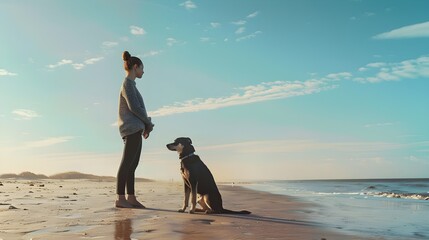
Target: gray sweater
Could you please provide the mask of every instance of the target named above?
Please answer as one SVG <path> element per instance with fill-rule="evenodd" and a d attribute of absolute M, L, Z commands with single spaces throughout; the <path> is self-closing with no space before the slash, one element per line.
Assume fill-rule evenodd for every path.
<path fill-rule="evenodd" d="M 122 138 L 131 134 L 133 134 L 139 131 L 144 131 L 145 127 L 152 125 L 151 118 L 147 116 L 147 114 L 143 99 L 141 95 L 136 86 L 136 81 L 125 78 L 122 84 L 120 92 L 119 101 L 119 118 L 118 122 L 120 134 Z"/>

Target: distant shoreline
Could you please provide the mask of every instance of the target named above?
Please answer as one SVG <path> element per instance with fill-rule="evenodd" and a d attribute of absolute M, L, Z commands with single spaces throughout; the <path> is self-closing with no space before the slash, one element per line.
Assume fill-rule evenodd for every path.
<path fill-rule="evenodd" d="M 49 176 L 42 174 L 37 174 L 30 172 L 23 172 L 19 174 L 9 173 L 0 175 L 0 179 L 11 179 L 32 180 L 56 179 L 58 180 L 79 179 L 84 179 L 104 181 L 116 181 L 116 177 L 110 176 L 100 176 L 91 174 L 87 174 L 79 172 L 71 171 L 72 172 L 68 172 L 60 173 Z M 142 178 L 136 178 L 136 181 L 141 182 L 152 182 L 153 180 Z"/>

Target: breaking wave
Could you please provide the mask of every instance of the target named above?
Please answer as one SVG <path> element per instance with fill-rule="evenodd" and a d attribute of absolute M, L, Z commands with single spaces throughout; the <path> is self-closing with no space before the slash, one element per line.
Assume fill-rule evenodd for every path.
<path fill-rule="evenodd" d="M 385 192 L 381 192 L 377 193 L 367 193 L 367 195 L 377 196 L 381 197 L 394 198 L 408 199 L 421 200 L 429 200 L 429 193 L 403 193 Z"/>

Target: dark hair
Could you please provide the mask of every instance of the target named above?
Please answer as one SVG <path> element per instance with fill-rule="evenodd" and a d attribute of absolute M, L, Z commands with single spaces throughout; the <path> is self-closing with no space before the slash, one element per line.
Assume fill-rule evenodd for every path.
<path fill-rule="evenodd" d="M 141 66 L 143 64 L 141 60 L 138 57 L 132 56 L 131 55 L 128 51 L 124 51 L 122 55 L 122 57 L 124 61 L 124 69 L 128 71 L 132 69 L 135 64 L 138 64 L 136 65 Z"/>

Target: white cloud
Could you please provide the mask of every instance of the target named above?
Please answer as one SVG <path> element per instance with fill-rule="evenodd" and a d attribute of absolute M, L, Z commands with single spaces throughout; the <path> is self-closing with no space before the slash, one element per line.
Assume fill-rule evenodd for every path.
<path fill-rule="evenodd" d="M 59 62 L 55 64 L 47 65 L 47 67 L 52 69 L 65 65 L 71 65 L 74 69 L 79 70 L 83 68 L 87 65 L 95 64 L 97 62 L 105 58 L 103 57 L 98 57 L 96 58 L 91 58 L 86 60 L 82 63 L 75 63 L 71 60 L 64 59 Z"/>
<path fill-rule="evenodd" d="M 24 142 L 16 146 L 8 147 L 2 147 L 0 148 L 0 152 L 13 152 L 31 149 L 37 148 L 48 147 L 56 145 L 62 143 L 67 142 L 75 138 L 76 137 L 70 136 L 63 136 L 61 137 L 53 137 L 35 141 Z"/>
<path fill-rule="evenodd" d="M 37 117 L 40 117 L 40 115 L 36 112 L 32 110 L 24 109 L 17 109 L 11 112 L 18 117 L 14 118 L 17 120 L 30 120 Z"/>
<path fill-rule="evenodd" d="M 374 63 L 370 63 L 365 66 L 373 68 L 378 68 L 386 66 L 386 63 L 380 62 L 376 62 Z"/>
<path fill-rule="evenodd" d="M 234 25 L 245 25 L 246 23 L 246 21 L 244 20 L 238 20 L 240 21 L 232 22 Z"/>
<path fill-rule="evenodd" d="M 15 76 L 18 74 L 10 72 L 4 69 L 0 69 L 0 76 Z"/>
<path fill-rule="evenodd" d="M 245 27 L 239 27 L 235 32 L 235 34 L 240 34 L 244 33 L 245 29 Z"/>
<path fill-rule="evenodd" d="M 102 46 L 107 48 L 111 48 L 117 46 L 118 44 L 118 42 L 114 42 L 106 41 L 102 43 Z"/>
<path fill-rule="evenodd" d="M 150 112 L 149 114 L 154 117 L 159 116 L 164 116 L 189 112 L 196 112 L 204 110 L 210 110 L 233 106 L 265 101 L 313 94 L 319 92 L 336 88 L 337 86 L 332 84 L 332 80 L 326 79 L 320 80 L 314 79 L 313 80 L 303 81 L 284 81 L 266 82 L 255 85 L 247 86 L 240 89 L 240 93 L 233 94 L 227 97 L 209 98 L 205 99 L 197 98 L 169 106 L 164 106 L 157 110 Z"/>
<path fill-rule="evenodd" d="M 244 41 L 242 40 L 247 40 L 253 38 L 254 38 L 258 35 L 262 33 L 261 31 L 257 31 L 253 33 L 242 37 L 236 39 L 237 42 Z"/>
<path fill-rule="evenodd" d="M 88 65 L 93 64 L 105 58 L 103 57 L 99 57 L 97 58 L 91 58 L 84 61 L 84 63 Z"/>
<path fill-rule="evenodd" d="M 220 23 L 216 22 L 211 22 L 210 25 L 214 28 L 218 28 L 222 25 Z"/>
<path fill-rule="evenodd" d="M 286 98 L 313 94 L 337 88 L 339 81 L 350 80 L 361 82 L 375 82 L 399 80 L 405 78 L 429 77 L 429 57 L 420 57 L 420 58 L 408 60 L 398 63 L 374 63 L 366 64 L 371 68 L 365 68 L 365 74 L 369 71 L 378 71 L 374 76 L 356 76 L 349 72 L 332 73 L 318 79 L 312 79 L 305 81 L 283 81 L 265 82 L 240 88 L 240 92 L 225 97 L 197 98 L 165 106 L 149 113 L 152 116 L 164 116 L 183 113 L 217 109 L 232 106 L 248 104 L 252 103 Z M 364 127 L 374 127 L 368 124 Z M 384 127 L 391 123 L 384 123 Z"/>
<path fill-rule="evenodd" d="M 338 80 L 343 80 L 343 79 L 347 80 L 351 79 L 352 75 L 351 73 L 347 72 L 342 72 L 340 73 L 336 73 L 328 74 L 326 77 L 330 79 L 340 81 Z"/>
<path fill-rule="evenodd" d="M 200 40 L 202 42 L 209 42 L 211 39 L 208 37 L 201 37 Z"/>
<path fill-rule="evenodd" d="M 394 75 L 387 72 L 379 72 L 376 76 L 376 78 L 382 81 L 394 81 L 399 80 L 399 77 Z"/>
<path fill-rule="evenodd" d="M 65 136 L 63 137 L 54 137 L 41 140 L 37 141 L 29 142 L 25 144 L 25 148 L 33 148 L 46 147 L 69 141 L 70 140 L 75 138 L 71 136 Z"/>
<path fill-rule="evenodd" d="M 72 64 L 73 68 L 76 68 L 74 69 L 79 70 L 85 67 L 85 65 L 80 63 L 74 63 L 76 64 Z"/>
<path fill-rule="evenodd" d="M 248 15 L 247 18 L 252 18 L 256 17 L 259 13 L 257 10 L 256 12 L 254 12 Z"/>
<path fill-rule="evenodd" d="M 397 29 L 391 30 L 391 31 L 379 34 L 373 37 L 375 39 L 391 39 L 410 38 L 429 37 L 429 21 L 427 22 L 421 23 L 402 27 Z"/>
<path fill-rule="evenodd" d="M 132 25 L 134 26 L 130 26 L 130 30 L 131 34 L 136 35 L 141 35 L 146 34 L 145 30 L 143 28 L 136 26 Z"/>
<path fill-rule="evenodd" d="M 195 3 L 190 0 L 189 0 L 187 1 L 186 1 L 180 4 L 180 6 L 182 6 L 186 8 L 187 10 L 196 9 L 197 7 Z"/>
<path fill-rule="evenodd" d="M 161 50 L 157 51 L 153 50 L 150 51 L 143 54 L 143 57 L 150 57 L 158 55 L 163 51 Z"/>
<path fill-rule="evenodd" d="M 172 46 L 178 43 L 178 41 L 174 38 L 170 38 L 172 37 L 166 39 L 167 43 L 167 45 L 171 47 Z"/>
<path fill-rule="evenodd" d="M 64 59 L 55 64 L 51 64 L 46 67 L 53 69 L 63 65 L 65 65 L 72 64 L 73 62 L 72 60 Z"/>
<path fill-rule="evenodd" d="M 418 58 L 404 61 L 397 63 L 386 63 L 380 62 L 367 64 L 364 68 L 366 74 L 370 71 L 375 71 L 372 76 L 356 76 L 353 80 L 364 83 L 374 83 L 386 81 L 397 81 L 403 79 L 414 79 L 420 77 L 429 77 L 429 57 L 425 56 Z"/>

